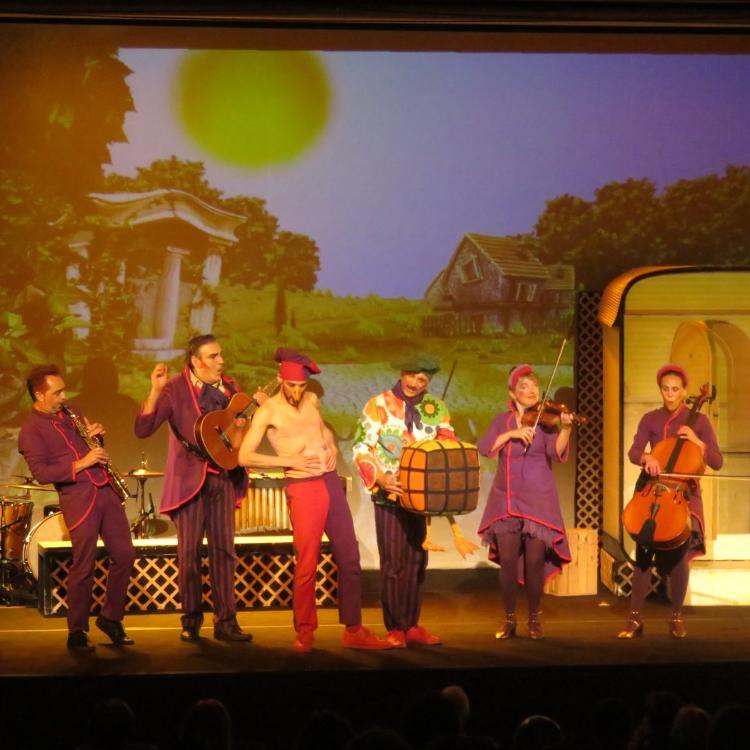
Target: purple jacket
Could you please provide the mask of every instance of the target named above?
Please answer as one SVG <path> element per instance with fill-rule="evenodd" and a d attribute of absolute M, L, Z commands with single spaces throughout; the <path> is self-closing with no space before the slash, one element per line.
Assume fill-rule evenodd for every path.
<path fill-rule="evenodd" d="M 670 412 L 664 407 L 646 413 L 641 419 L 628 454 L 629 460 L 636 465 L 640 465 L 640 458 L 648 445 L 652 449 L 659 442 L 667 438 L 676 436 L 678 429 L 686 423 L 691 411 L 683 403 L 676 411 Z M 714 431 L 708 418 L 699 412 L 693 425 L 694 432 L 706 445 L 704 459 L 707 465 L 716 471 L 723 465 L 723 457 L 717 442 Z M 689 482 L 688 501 L 692 518 L 698 526 L 702 537 L 704 533 L 704 520 L 702 498 L 699 484 Z"/>
<path fill-rule="evenodd" d="M 25 459 L 34 478 L 41 484 L 53 483 L 58 493 L 64 520 L 69 530 L 76 529 L 92 511 L 98 490 L 108 485 L 108 477 L 103 468 L 97 464 L 76 474 L 73 466 L 74 462 L 86 455 L 90 449 L 75 428 L 68 417 L 61 412 L 57 414 L 48 414 L 33 410 L 22 426 L 18 440 L 18 450 Z"/>
<path fill-rule="evenodd" d="M 198 450 L 194 436 L 194 425 L 201 413 L 196 392 L 187 369 L 168 381 L 158 399 L 154 411 L 149 414 L 138 414 L 134 427 L 136 436 L 142 438 L 150 437 L 166 420 L 170 426 L 168 453 L 163 492 L 160 504 L 160 513 L 170 513 L 186 503 L 198 493 L 204 484 L 209 467 L 208 462 L 196 452 L 187 449 L 175 435 L 175 431 Z M 235 501 L 241 500 L 247 492 L 248 481 L 246 470 L 239 468 L 229 472 L 221 472 L 228 485 L 227 489 Z M 231 394 L 238 392 L 238 387 L 233 379 L 223 374 L 222 379 L 225 386 Z"/>
<path fill-rule="evenodd" d="M 479 452 L 488 457 L 498 456 L 498 465 L 478 531 L 481 536 L 498 520 L 511 517 L 525 519 L 541 528 L 543 538 L 550 543 L 557 557 L 555 561 L 545 560 L 545 578 L 559 571 L 561 566 L 571 560 L 555 481 L 551 468 L 552 461 L 563 462 L 567 460 L 569 451 L 567 446 L 562 455 L 558 455 L 556 448 L 557 433 L 546 432 L 538 427 L 531 444 L 526 451 L 521 440 L 509 440 L 497 454 L 490 451 L 497 437 L 503 433 L 516 428 L 515 412 L 507 411 L 497 415 L 477 445 Z M 497 553 L 490 540 L 490 559 L 495 560 Z"/>

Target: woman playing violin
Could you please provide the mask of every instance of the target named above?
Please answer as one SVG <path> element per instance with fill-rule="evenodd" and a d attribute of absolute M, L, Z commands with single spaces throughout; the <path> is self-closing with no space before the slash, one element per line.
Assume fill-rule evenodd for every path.
<path fill-rule="evenodd" d="M 656 477 L 663 471 L 662 464 L 650 453 L 659 442 L 677 436 L 694 444 L 702 452 L 705 463 L 715 470 L 722 466 L 723 458 L 709 419 L 703 414 L 697 413 L 692 428 L 686 424 L 690 411 L 685 404 L 688 375 L 680 365 L 668 364 L 660 368 L 656 377 L 663 401 L 663 407 L 647 413 L 640 420 L 628 457 L 631 463 L 642 466 L 647 476 Z M 637 545 L 628 620 L 617 638 L 630 639 L 643 634 L 642 611 L 651 581 L 651 568 L 653 564 L 662 576 L 668 576 L 672 608 L 668 631 L 675 639 L 687 636 L 682 609 L 689 582 L 689 562 L 693 557 L 705 554 L 703 508 L 700 487 L 696 481 L 690 479 L 686 484 L 692 530 L 689 539 L 676 549 L 651 551 Z"/>
<path fill-rule="evenodd" d="M 523 364 L 512 369 L 508 379 L 509 409 L 498 414 L 478 444 L 479 453 L 488 457 L 498 457 L 498 466 L 478 532 L 490 548 L 489 558 L 500 565 L 500 581 L 506 621 L 496 634 L 497 639 L 508 639 L 516 635 L 516 602 L 519 583 L 526 583 L 529 610 L 528 633 L 530 638 L 539 639 L 544 635 L 540 619 L 540 604 L 545 578 L 559 572 L 564 564 L 570 563 L 570 554 L 551 465 L 553 461 L 562 462 L 567 460 L 573 415 L 563 412 L 559 414 L 559 431 L 550 431 L 525 424 L 524 415 L 539 404 L 538 378 L 529 365 Z"/>

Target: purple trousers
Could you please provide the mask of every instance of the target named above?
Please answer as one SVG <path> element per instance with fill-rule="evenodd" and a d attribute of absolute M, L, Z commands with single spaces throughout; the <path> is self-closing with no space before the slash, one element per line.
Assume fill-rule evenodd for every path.
<path fill-rule="evenodd" d="M 97 538 L 101 536 L 109 558 L 109 568 L 105 600 L 101 612 L 105 618 L 120 621 L 123 617 L 129 581 L 135 557 L 129 524 L 119 497 L 108 485 L 97 489 L 94 505 L 86 520 L 70 532 L 73 554 L 73 563 L 67 578 L 68 626 L 70 632 L 88 629 L 88 622 L 91 606 L 91 597 L 97 549 Z"/>
<path fill-rule="evenodd" d="M 236 558 L 234 543 L 234 506 L 232 485 L 220 476 L 209 473 L 203 486 L 196 496 L 171 514 L 177 530 L 178 583 L 183 614 L 181 620 L 184 628 L 199 628 L 203 622 L 202 591 L 202 542 L 205 534 L 208 544 L 209 572 L 215 622 L 233 621 L 236 616 L 235 581 Z"/>
<path fill-rule="evenodd" d="M 308 479 L 287 479 L 286 491 L 293 530 L 293 537 L 296 559 L 293 597 L 294 625 L 296 632 L 310 632 L 316 629 L 318 624 L 316 611 L 315 590 L 316 572 L 320 554 L 321 537 L 324 531 L 329 538 L 338 573 L 339 622 L 347 626 L 361 625 L 361 575 L 359 551 L 350 510 L 340 477 L 333 471 L 322 476 Z"/>
<path fill-rule="evenodd" d="M 406 630 L 417 625 L 421 611 L 422 591 L 428 556 L 422 546 L 426 531 L 426 519 L 422 516 L 407 511 L 393 503 L 388 505 L 374 504 L 377 543 L 379 552 L 382 586 L 381 593 L 384 621 L 387 630 Z"/>

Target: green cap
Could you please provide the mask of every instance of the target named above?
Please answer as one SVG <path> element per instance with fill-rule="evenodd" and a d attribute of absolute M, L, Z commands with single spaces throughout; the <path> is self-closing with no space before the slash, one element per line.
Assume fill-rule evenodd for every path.
<path fill-rule="evenodd" d="M 433 377 L 440 369 L 438 361 L 432 357 L 424 354 L 416 354 L 400 362 L 393 363 L 394 368 L 402 372 L 421 372 Z"/>

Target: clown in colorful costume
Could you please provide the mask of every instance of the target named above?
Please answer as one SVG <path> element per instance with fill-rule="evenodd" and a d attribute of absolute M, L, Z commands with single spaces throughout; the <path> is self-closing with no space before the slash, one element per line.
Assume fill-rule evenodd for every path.
<path fill-rule="evenodd" d="M 512 370 L 508 380 L 510 409 L 497 415 L 478 444 L 479 453 L 488 457 L 498 457 L 498 466 L 479 529 L 481 535 L 490 548 L 490 559 L 501 565 L 501 587 L 506 616 L 506 624 L 495 634 L 498 639 L 515 637 L 516 623 L 515 611 L 518 583 L 525 583 L 529 600 L 529 636 L 534 639 L 543 638 L 543 631 L 538 617 L 544 581 L 561 570 L 571 559 L 551 463 L 567 461 L 571 416 L 563 413 L 560 432 L 547 432 L 542 429 L 522 426 L 522 416 L 525 410 L 537 404 L 539 400 L 538 380 L 529 365 L 521 365 Z"/>
<path fill-rule="evenodd" d="M 426 517 L 404 510 L 396 500 L 402 492 L 398 479 L 400 457 L 404 446 L 423 439 L 456 439 L 450 423 L 450 416 L 445 402 L 425 392 L 432 376 L 438 369 L 437 363 L 426 357 L 419 356 L 399 366 L 402 374 L 393 388 L 368 399 L 359 422 L 353 447 L 353 456 L 365 487 L 371 492 L 374 504 L 377 540 L 382 578 L 382 601 L 384 618 L 389 640 L 394 647 L 405 647 L 407 642 L 435 645 L 441 642 L 439 637 L 429 633 L 418 624 L 421 607 L 421 589 L 427 563 L 427 549 L 443 550 L 429 543 Z M 457 549 L 464 556 L 473 552 L 476 546 L 464 538 L 457 524 L 449 517 Z"/>
<path fill-rule="evenodd" d="M 445 402 L 427 393 L 421 402 L 414 406 L 419 418 L 418 427 L 412 422 L 412 430 L 408 429 L 405 422 L 405 402 L 396 395 L 392 389 L 371 397 L 366 404 L 359 422 L 353 448 L 354 456 L 360 475 L 368 490 L 372 489 L 389 475 L 398 475 L 401 454 L 404 446 L 423 439 L 456 439 L 450 424 L 450 416 Z M 388 500 L 375 498 L 374 502 L 383 504 L 393 502 Z"/>

